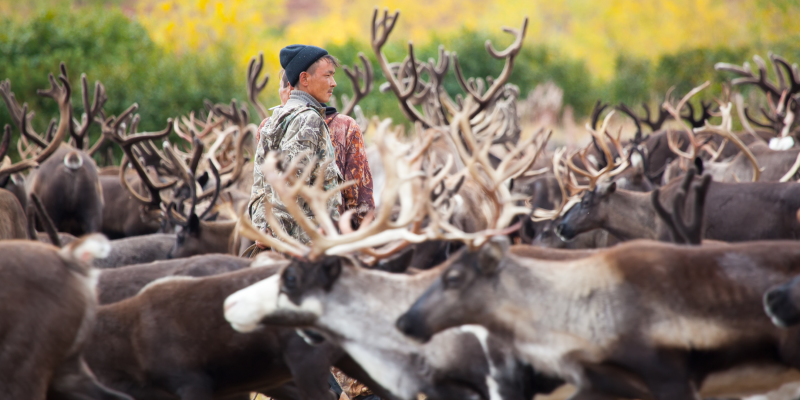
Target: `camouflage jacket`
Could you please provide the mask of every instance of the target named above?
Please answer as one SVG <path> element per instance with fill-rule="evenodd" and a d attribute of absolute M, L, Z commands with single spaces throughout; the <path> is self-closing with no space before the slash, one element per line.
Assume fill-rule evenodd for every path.
<path fill-rule="evenodd" d="M 317 169 L 327 159 L 335 159 L 335 153 L 328 128 L 323 118 L 325 108 L 311 96 L 295 89 L 286 105 L 275 110 L 270 118 L 260 127 L 257 137 L 258 143 L 254 163 L 254 182 L 251 192 L 249 207 L 250 217 L 254 225 L 264 232 L 268 226 L 263 201 L 269 201 L 273 206 L 273 213 L 282 227 L 269 227 L 274 233 L 274 229 L 284 229 L 288 234 L 304 243 L 309 241 L 308 236 L 285 210 L 282 201 L 272 189 L 260 171 L 268 151 L 282 151 L 288 161 L 305 150 L 317 157 Z M 324 189 L 328 190 L 343 181 L 342 174 L 334 161 L 324 172 Z M 335 221 L 339 219 L 339 209 L 342 202 L 340 194 L 331 198 L 327 205 L 332 217 Z M 314 217 L 309 207 L 300 197 L 295 200 L 303 209 L 306 216 L 313 221 Z M 311 173 L 310 179 L 314 180 L 319 172 Z"/>
<path fill-rule="evenodd" d="M 345 181 L 356 181 L 354 185 L 342 191 L 343 203 L 340 212 L 352 209 L 357 209 L 355 219 L 359 225 L 368 211 L 375 208 L 374 204 L 372 175 L 367 159 L 363 137 L 360 128 L 354 119 L 348 116 L 334 112 L 326 116 L 325 120 L 331 133 L 331 138 L 335 148 L 336 162 L 339 169 L 342 173 Z"/>

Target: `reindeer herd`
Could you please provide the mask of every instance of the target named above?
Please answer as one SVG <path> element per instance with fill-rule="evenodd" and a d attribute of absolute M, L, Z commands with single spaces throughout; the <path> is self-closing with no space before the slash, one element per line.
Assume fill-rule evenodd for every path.
<path fill-rule="evenodd" d="M 206 104 L 202 111 L 169 120 L 160 132 L 140 132 L 136 103 L 117 116 L 105 113 L 106 88 L 98 81 L 90 94 L 86 75 L 81 76 L 83 111 L 79 119 L 72 106 L 72 85 L 65 64 L 40 94 L 57 102 L 60 115 L 40 134 L 34 128 L 35 114 L 17 100 L 7 79 L 0 90 L 16 129 L 18 162 L 11 163 L 12 127 L 5 125 L 0 149 L 0 397 L 4 399 L 118 399 L 245 400 L 257 393 L 276 399 L 336 399 L 328 380 L 333 366 L 383 399 L 451 399 L 516 400 L 569 398 L 573 400 L 743 398 L 800 382 L 800 205 L 800 148 L 795 142 L 799 131 L 800 69 L 771 53 L 772 80 L 765 61 L 755 56 L 756 67 L 716 64 L 735 75 L 713 104 L 701 102 L 698 117 L 691 99 L 709 86 L 707 82 L 676 100 L 670 92 L 655 112 L 644 104 L 644 116 L 625 104 L 610 109 L 599 101 L 586 128 L 592 140 L 585 148 L 548 146 L 551 132 L 522 133 L 517 111 L 519 91 L 509 80 L 526 33 L 527 17 L 518 29 L 505 28 L 515 41 L 501 52 L 487 40 L 487 53 L 505 63 L 497 78 L 466 78 L 456 54 L 440 48 L 437 60 L 417 61 L 412 43 L 403 62 L 389 62 L 382 50 L 400 15 L 374 11 L 371 46 L 388 81 L 379 88 L 395 95 L 415 131 L 406 138 L 387 121 L 367 120 L 356 104 L 372 90 L 374 70 L 362 54 L 362 67 L 344 68 L 355 89 L 342 113 L 355 112 L 361 129 L 368 130 L 376 207 L 355 230 L 350 210 L 330 219 L 325 200 L 350 183 L 325 191 L 305 153 L 290 159 L 271 151 L 263 165 L 252 165 L 257 124 L 269 114 L 257 98 L 267 85 L 262 56 L 247 66 L 247 104 Z M 278 228 L 272 237 L 254 228 L 247 213 L 253 170 L 259 167 L 277 195 L 285 199 L 302 198 L 316 216 L 310 221 L 292 200 L 283 203 L 312 240 L 303 244 Z M 767 95 L 765 101 L 749 106 L 735 90 L 748 85 Z M 442 85 L 451 66 L 464 93 L 452 98 Z M 238 256 L 257 239 L 272 248 L 253 259 Z M 628 141 L 610 127 L 626 118 L 636 130 Z M 276 226 L 271 206 L 265 203 L 267 218 Z M 102 134 L 89 135 L 93 123 Z"/>

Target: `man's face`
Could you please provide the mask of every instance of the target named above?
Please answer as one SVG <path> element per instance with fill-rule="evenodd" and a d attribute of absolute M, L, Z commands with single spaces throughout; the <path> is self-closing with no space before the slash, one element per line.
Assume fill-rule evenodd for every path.
<path fill-rule="evenodd" d="M 311 95 L 318 101 L 322 103 L 327 103 L 331 96 L 336 85 L 334 77 L 335 72 L 335 68 L 327 59 L 321 59 L 317 64 L 309 68 L 310 72 L 302 72 L 299 81 L 299 85 L 303 90 Z"/>

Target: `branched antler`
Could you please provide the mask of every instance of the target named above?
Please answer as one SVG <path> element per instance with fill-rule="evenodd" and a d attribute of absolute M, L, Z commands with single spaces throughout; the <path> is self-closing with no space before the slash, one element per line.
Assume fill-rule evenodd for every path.
<path fill-rule="evenodd" d="M 147 141 L 165 138 L 172 132 L 172 118 L 168 119 L 166 128 L 159 132 L 151 133 L 133 134 L 135 127 L 133 123 L 130 134 L 124 137 L 120 134 L 126 130 L 121 126 L 128 116 L 138 109 L 138 104 L 133 104 L 118 117 L 110 116 L 101 122 L 103 134 L 109 140 L 120 146 L 124 153 L 120 170 L 120 180 L 122 185 L 139 201 L 152 209 L 158 209 L 163 201 L 159 192 L 175 185 L 178 181 L 174 179 L 164 183 L 157 183 L 147 172 L 146 168 L 137 156 L 133 149 L 134 145 Z M 139 194 L 137 190 L 131 187 L 125 176 L 129 164 L 133 166 L 140 178 L 142 184 L 146 186 L 150 193 L 148 197 Z"/>
<path fill-rule="evenodd" d="M 462 87 L 474 100 L 477 105 L 473 110 L 470 110 L 470 119 L 486 108 L 487 108 L 497 94 L 500 89 L 509 79 L 512 71 L 515 59 L 522 47 L 523 40 L 526 33 L 529 18 L 525 17 L 520 29 L 504 27 L 503 31 L 507 33 L 512 34 L 515 38 L 514 42 L 502 51 L 497 51 L 492 45 L 491 40 L 487 40 L 485 43 L 486 50 L 493 58 L 505 60 L 504 68 L 499 76 L 491 81 L 493 81 L 485 92 L 481 89 L 482 83 L 481 79 L 474 82 L 465 80 L 456 53 L 452 53 L 452 58 L 457 79 Z"/>
<path fill-rule="evenodd" d="M 354 108 L 358 103 L 362 99 L 371 92 L 373 88 L 374 74 L 372 66 L 363 53 L 359 52 L 358 54 L 363 66 L 363 70 L 356 64 L 352 70 L 345 65 L 343 68 L 346 74 L 352 83 L 353 89 L 353 96 L 347 103 L 341 113 L 345 115 L 350 115 Z M 359 84 L 362 79 L 364 83 L 364 87 Z"/>
<path fill-rule="evenodd" d="M 256 110 L 262 121 L 268 117 L 267 110 L 258 100 L 258 95 L 263 91 L 267 84 L 270 76 L 266 74 L 261 82 L 258 82 L 259 76 L 263 69 L 264 59 L 263 52 L 259 52 L 258 59 L 256 57 L 252 57 L 248 65 L 247 76 L 247 92 L 250 103 Z"/>
<path fill-rule="evenodd" d="M 104 87 L 101 82 L 95 81 L 94 97 L 90 104 L 86 74 L 81 74 L 82 93 L 82 97 L 84 109 L 84 113 L 81 117 L 81 121 L 73 120 L 73 124 L 70 127 L 70 133 L 75 148 L 83 150 L 85 147 L 86 136 L 91 125 L 95 121 L 95 117 L 100 113 L 104 105 L 108 99 Z M 102 137 L 93 147 L 96 151 L 103 139 Z"/>

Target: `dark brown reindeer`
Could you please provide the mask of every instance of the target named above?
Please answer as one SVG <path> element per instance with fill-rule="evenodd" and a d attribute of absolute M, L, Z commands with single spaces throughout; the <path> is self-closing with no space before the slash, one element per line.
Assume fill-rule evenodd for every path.
<path fill-rule="evenodd" d="M 108 389 L 98 383 L 83 361 L 82 350 L 94 320 L 96 301 L 94 289 L 95 275 L 89 264 L 94 257 L 102 257 L 107 249 L 107 241 L 102 236 L 85 236 L 60 250 L 55 247 L 30 241 L 3 241 L 0 245 L 0 254 L 4 261 L 0 267 L 4 285 L 0 300 L 0 334 L 3 351 L 0 355 L 0 389 L 4 399 L 73 399 L 133 400 L 129 397 Z"/>
<path fill-rule="evenodd" d="M 253 260 L 222 254 L 209 254 L 177 259 L 155 261 L 150 263 L 130 265 L 118 268 L 103 270 L 100 273 L 97 286 L 99 304 L 111 304 L 135 296 L 147 285 L 159 279 L 178 276 L 189 277 L 199 277 L 215 275 L 238 270 L 248 267 L 266 266 L 278 261 L 267 257 L 268 253 L 263 257 Z"/>
<path fill-rule="evenodd" d="M 172 132 L 172 120 L 167 120 L 167 127 L 160 132 L 148 133 L 137 133 L 138 116 L 131 117 L 139 105 L 134 104 L 118 116 L 110 116 L 101 121 L 101 126 L 104 137 L 121 147 L 124 153 L 117 180 L 128 193 L 117 187 L 112 201 L 109 205 L 108 210 L 118 210 L 105 224 L 105 231 L 113 237 L 125 237 L 134 236 L 156 232 L 161 227 L 161 217 L 162 191 L 173 187 L 179 181 L 173 178 L 163 182 L 149 174 L 146 166 L 139 157 L 141 149 L 134 147 L 147 141 L 165 138 Z M 126 172 L 131 166 L 137 172 L 139 180 L 129 179 Z M 145 194 L 140 193 L 145 190 Z"/>
<path fill-rule="evenodd" d="M 681 186 L 674 195 L 671 212 L 660 203 L 660 190 L 656 189 L 651 192 L 651 201 L 656 212 L 664 224 L 669 230 L 671 237 L 671 242 L 680 244 L 701 245 L 703 232 L 702 228 L 706 195 L 711 181 L 711 175 L 703 175 L 700 182 L 692 183 L 697 171 L 693 168 L 688 171 L 683 180 Z M 690 186 L 694 196 L 693 206 L 689 214 L 690 222 L 685 221 L 686 214 L 685 210 Z"/>
<path fill-rule="evenodd" d="M 66 70 L 62 62 L 61 66 L 62 72 L 58 79 L 63 86 L 60 86 L 51 73 L 50 78 L 51 89 L 36 91 L 40 95 L 53 98 L 58 104 L 60 116 L 57 129 L 55 124 L 52 120 L 44 138 L 35 133 L 32 127 L 33 112 L 28 112 L 27 103 L 20 106 L 11 90 L 10 84 L 8 80 L 0 82 L 0 92 L 7 106 L 13 122 L 21 132 L 21 138 L 18 144 L 23 160 L 12 165 L 0 167 L 0 183 L 14 192 L 23 208 L 27 205 L 27 193 L 20 184 L 22 180 L 14 178 L 21 172 L 37 166 L 43 163 L 55 153 L 68 133 L 72 128 L 72 110 L 70 98 L 71 89 L 66 74 Z M 4 156 L 8 149 L 8 144 L 5 140 L 10 140 L 10 131 L 8 138 L 3 140 Z M 30 150 L 22 150 L 22 143 L 32 142 Z M 27 160 L 26 155 L 33 155 Z M 6 127 L 4 133 L 10 130 Z M 36 152 L 36 146 L 41 150 Z"/>
<path fill-rule="evenodd" d="M 1 90 L 10 110 L 19 115 L 18 126 L 21 132 L 25 132 L 22 136 L 46 153 L 52 147 L 52 155 L 44 161 L 39 161 L 40 165 L 28 177 L 31 191 L 39 196 L 58 230 L 75 235 L 80 235 L 100 231 L 102 221 L 103 195 L 99 183 L 97 168 L 91 156 L 99 147 L 102 141 L 98 141 L 92 149 L 88 149 L 88 131 L 96 116 L 102 115 L 102 108 L 107 99 L 103 85 L 99 82 L 95 82 L 94 99 L 90 103 L 87 79 L 84 73 L 81 77 L 83 105 L 85 110 L 80 122 L 74 119 L 72 105 L 70 99 L 71 88 L 65 65 L 61 62 L 59 79 L 64 86 L 60 87 L 51 74 L 50 78 L 51 90 L 37 92 L 41 95 L 51 97 L 59 103 L 59 109 L 62 116 L 54 137 L 43 139 L 35 134 L 29 127 L 32 114 L 28 118 L 26 106 L 21 109 L 10 91 L 10 87 L 7 83 Z M 68 132 L 72 145 L 61 143 Z"/>
<path fill-rule="evenodd" d="M 548 261 L 528 256 L 526 246 L 510 246 L 501 236 L 480 247 L 465 248 L 461 253 L 449 259 L 442 275 L 397 322 L 397 327 L 408 335 L 426 342 L 438 332 L 464 324 L 479 324 L 514 344 L 518 354 L 543 374 L 563 379 L 579 388 L 573 399 L 637 398 L 642 399 L 695 399 L 709 377 L 716 373 L 730 373 L 743 366 L 758 366 L 725 390 L 741 395 L 751 390 L 764 391 L 764 375 L 777 377 L 776 369 L 799 369 L 797 350 L 792 344 L 797 330 L 781 331 L 770 323 L 761 306 L 761 293 L 799 272 L 800 248 L 796 242 L 751 242 L 734 246 L 679 246 L 646 241 L 625 243 L 578 260 Z M 767 387 L 777 388 L 782 382 L 772 382 Z"/>
<path fill-rule="evenodd" d="M 338 348 L 329 344 L 309 345 L 293 329 L 269 326 L 257 332 L 243 334 L 233 330 L 223 317 L 222 305 L 225 298 L 234 292 L 273 275 L 281 269 L 278 265 L 258 268 L 249 268 L 225 274 L 202 278 L 176 277 L 153 283 L 131 298 L 99 308 L 96 323 L 85 352 L 86 361 L 103 384 L 137 398 L 177 398 L 187 400 L 245 398 L 249 392 L 259 392 L 277 399 L 333 399 L 327 380 L 331 364 L 337 363 L 348 374 L 372 384 L 368 377 L 359 375 L 359 371 L 348 367 Z"/>

